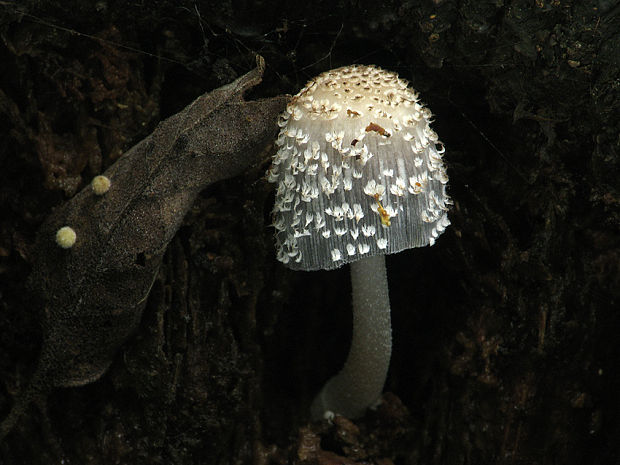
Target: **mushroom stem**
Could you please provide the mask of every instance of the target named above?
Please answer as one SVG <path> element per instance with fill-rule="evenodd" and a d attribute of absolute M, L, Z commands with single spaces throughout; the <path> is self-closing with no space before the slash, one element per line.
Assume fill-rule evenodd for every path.
<path fill-rule="evenodd" d="M 327 410 L 351 418 L 358 418 L 364 415 L 366 409 L 377 402 L 383 390 L 389 366 L 392 344 L 391 335 L 390 308 L 387 277 L 384 255 L 377 255 L 350 263 L 353 301 L 353 329 L 351 347 L 346 361 L 342 370 L 328 381 L 314 400 L 311 409 L 313 419 L 321 419 Z"/>

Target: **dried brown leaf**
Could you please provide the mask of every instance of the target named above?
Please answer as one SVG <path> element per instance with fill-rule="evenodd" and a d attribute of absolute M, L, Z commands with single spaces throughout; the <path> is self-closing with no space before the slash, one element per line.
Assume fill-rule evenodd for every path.
<path fill-rule="evenodd" d="M 46 395 L 52 387 L 84 385 L 98 379 L 108 368 L 117 349 L 136 328 L 165 250 L 199 191 L 217 181 L 235 176 L 257 161 L 263 148 L 275 136 L 277 115 L 283 110 L 287 100 L 285 96 L 248 102 L 243 99 L 243 92 L 261 82 L 265 62 L 258 56 L 256 68 L 232 83 L 201 96 L 179 113 L 162 122 L 153 133 L 131 149 L 104 173 L 111 181 L 111 187 L 105 195 L 97 197 L 89 186 L 56 210 L 41 227 L 35 247 L 35 260 L 29 286 L 43 308 L 44 339 L 39 364 L 29 388 L 21 394 L 10 414 L 0 426 L 0 439 L 6 435 L 26 407 L 34 398 Z M 77 234 L 75 245 L 69 249 L 62 249 L 55 242 L 56 230 L 68 224 Z"/>

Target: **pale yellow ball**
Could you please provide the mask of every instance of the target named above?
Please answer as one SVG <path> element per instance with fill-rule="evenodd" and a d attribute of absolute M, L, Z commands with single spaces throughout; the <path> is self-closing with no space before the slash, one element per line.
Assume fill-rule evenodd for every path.
<path fill-rule="evenodd" d="M 75 231 L 69 226 L 64 226 L 57 231 L 56 236 L 56 242 L 61 248 L 65 249 L 69 249 L 75 244 L 77 235 Z"/>
<path fill-rule="evenodd" d="M 104 195 L 109 189 L 111 185 L 111 180 L 107 177 L 103 175 L 95 176 L 91 182 L 91 186 L 93 191 L 96 195 Z"/>

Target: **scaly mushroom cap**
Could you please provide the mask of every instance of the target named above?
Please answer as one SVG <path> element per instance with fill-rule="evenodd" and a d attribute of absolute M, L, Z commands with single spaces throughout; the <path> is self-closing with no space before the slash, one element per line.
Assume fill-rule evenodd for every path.
<path fill-rule="evenodd" d="M 445 189 L 448 178 L 441 157 L 445 149 L 429 125 L 432 113 L 419 102 L 417 94 L 397 74 L 372 66 L 353 65 L 325 72 L 308 82 L 289 104 L 279 123 L 282 128 L 276 143 L 279 147 L 267 175 L 270 182 L 278 183 L 272 222 L 276 230 L 277 258 L 290 268 L 298 270 L 334 269 L 352 261 L 379 254 L 391 254 L 410 248 L 431 245 L 450 223 L 446 213 L 450 200 Z"/>

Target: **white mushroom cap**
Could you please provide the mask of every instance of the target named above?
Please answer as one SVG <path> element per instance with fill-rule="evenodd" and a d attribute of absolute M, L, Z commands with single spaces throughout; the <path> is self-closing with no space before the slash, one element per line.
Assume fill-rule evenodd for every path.
<path fill-rule="evenodd" d="M 391 254 L 410 248 L 431 245 L 450 223 L 446 212 L 451 201 L 446 193 L 447 175 L 442 160 L 443 146 L 429 124 L 432 113 L 418 101 L 418 95 L 396 74 L 373 66 L 353 65 L 325 72 L 313 79 L 292 99 L 280 121 L 281 130 L 276 143 L 279 147 L 268 173 L 268 180 L 278 184 L 273 215 L 273 224 L 276 230 L 277 258 L 291 268 L 299 270 L 334 269 L 352 261 L 379 254 Z"/>

